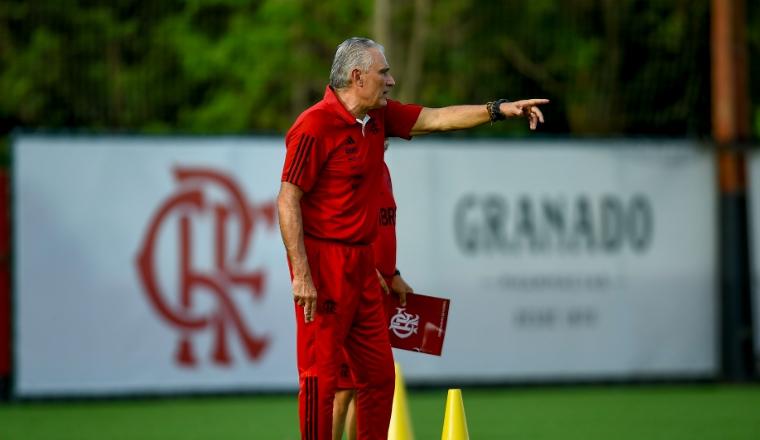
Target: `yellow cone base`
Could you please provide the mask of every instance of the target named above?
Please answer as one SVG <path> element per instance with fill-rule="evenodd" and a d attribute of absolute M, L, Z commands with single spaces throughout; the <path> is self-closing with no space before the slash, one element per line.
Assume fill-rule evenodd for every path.
<path fill-rule="evenodd" d="M 469 440 L 469 437 L 461 390 L 459 389 L 449 389 L 447 397 L 444 421 L 441 440 Z"/>
<path fill-rule="evenodd" d="M 395 386 L 391 417 L 390 422 L 388 436 L 388 440 L 414 440 L 410 417 L 407 404 L 405 385 L 399 364 L 395 363 Z"/>

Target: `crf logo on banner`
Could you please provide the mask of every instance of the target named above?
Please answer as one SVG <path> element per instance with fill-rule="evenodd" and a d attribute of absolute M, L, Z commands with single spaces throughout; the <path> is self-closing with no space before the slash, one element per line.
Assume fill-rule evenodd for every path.
<path fill-rule="evenodd" d="M 147 297 L 154 308 L 178 333 L 176 360 L 182 366 L 197 365 L 196 342 L 199 335 L 211 332 L 211 358 L 216 364 L 229 365 L 232 361 L 228 341 L 230 333 L 238 338 L 248 358 L 256 362 L 263 354 L 269 343 L 268 337 L 256 334 L 235 300 L 241 289 L 255 300 L 260 300 L 265 293 L 266 275 L 265 270 L 250 268 L 250 257 L 253 253 L 253 239 L 260 226 L 266 226 L 270 233 L 275 227 L 275 207 L 273 201 L 255 205 L 249 204 L 242 190 L 232 178 L 215 169 L 178 167 L 172 171 L 179 187 L 156 210 L 147 227 L 145 237 L 137 257 L 137 269 Z M 167 272 L 166 266 L 158 267 L 159 255 L 166 257 L 167 248 L 178 265 Z M 169 289 L 167 280 L 175 280 L 176 286 Z M 208 260 L 204 266 L 202 256 Z"/>

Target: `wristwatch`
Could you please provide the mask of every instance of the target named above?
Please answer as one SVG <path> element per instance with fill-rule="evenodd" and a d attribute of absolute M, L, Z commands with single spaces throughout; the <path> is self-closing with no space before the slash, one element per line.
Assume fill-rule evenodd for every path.
<path fill-rule="evenodd" d="M 500 106 L 502 103 L 509 102 L 509 100 L 504 98 L 489 102 L 487 105 L 488 110 L 491 123 L 497 121 L 506 119 L 506 117 L 500 110 Z"/>

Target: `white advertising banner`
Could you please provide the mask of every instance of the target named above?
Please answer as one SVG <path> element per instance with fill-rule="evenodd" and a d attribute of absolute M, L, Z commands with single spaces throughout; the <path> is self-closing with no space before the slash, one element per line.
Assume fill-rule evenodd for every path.
<path fill-rule="evenodd" d="M 659 376 L 709 376 L 716 372 L 716 216 L 712 157 L 688 144 L 619 144 L 612 146 L 574 142 L 417 141 L 393 141 L 388 154 L 398 206 L 399 268 L 417 292 L 451 298 L 448 332 L 441 357 L 395 351 L 409 383 L 631 378 Z M 83 395 L 178 392 L 295 390 L 296 384 L 294 317 L 287 266 L 276 218 L 275 202 L 284 155 L 282 138 L 188 137 L 50 137 L 29 135 L 16 138 L 13 151 L 15 284 L 14 290 L 15 392 L 17 396 Z"/>
<path fill-rule="evenodd" d="M 716 333 L 716 199 L 712 156 L 688 143 L 603 142 L 510 142 L 508 146 L 492 141 L 446 142 L 422 139 L 409 143 L 393 142 L 386 156 L 392 171 L 398 208 L 398 265 L 406 280 L 419 292 L 451 298 L 448 329 L 441 360 L 402 352 L 396 356 L 407 367 L 409 380 L 520 380 L 708 376 L 717 372 Z"/>
<path fill-rule="evenodd" d="M 749 224 L 748 226 L 751 242 L 752 300 L 753 307 L 754 341 L 755 346 L 754 348 L 756 364 L 760 366 L 760 155 L 756 150 L 752 150 L 749 155 L 748 166 L 749 181 L 748 200 Z"/>
<path fill-rule="evenodd" d="M 275 214 L 275 202 L 284 155 L 282 139 L 95 137 L 30 137 L 19 137 L 14 144 L 15 282 L 15 393 L 20 396 L 181 391 L 236 391 L 296 388 L 293 305 L 286 262 Z"/>

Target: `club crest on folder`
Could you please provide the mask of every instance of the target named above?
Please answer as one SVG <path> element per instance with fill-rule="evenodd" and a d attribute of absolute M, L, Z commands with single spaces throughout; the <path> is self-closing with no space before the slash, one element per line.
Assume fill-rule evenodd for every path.
<path fill-rule="evenodd" d="M 404 308 L 399 307 L 396 314 L 391 317 L 389 328 L 394 334 L 400 338 L 405 339 L 413 334 L 417 334 L 420 319 L 420 315 L 415 315 L 406 312 Z"/>

